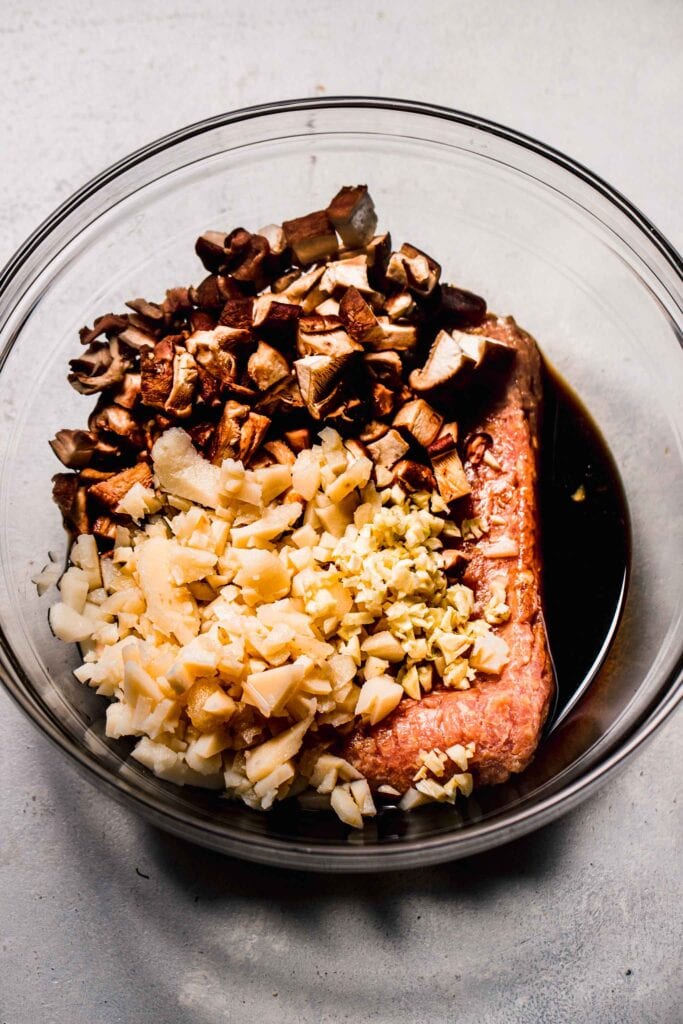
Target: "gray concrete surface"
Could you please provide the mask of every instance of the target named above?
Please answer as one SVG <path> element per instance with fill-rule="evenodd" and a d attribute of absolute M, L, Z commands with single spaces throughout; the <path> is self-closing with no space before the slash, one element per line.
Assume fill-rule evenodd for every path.
<path fill-rule="evenodd" d="M 433 869 L 365 878 L 304 876 L 232 862 L 165 836 L 98 796 L 0 694 L 0 1024 L 154 1024 L 412 1022 L 472 1024 L 678 1024 L 681 1020 L 681 814 L 679 791 L 683 720 L 679 715 L 626 770 L 583 807 L 543 831 L 485 856 Z M 224 109 L 295 95 L 354 92 L 409 96 L 478 112 L 542 138 L 586 163 L 627 194 L 680 246 L 683 239 L 680 115 L 683 8 L 676 0 L 556 1 L 546 4 L 490 2 L 289 3 L 75 2 L 32 3 L 0 0 L 0 262 L 53 206 L 100 168 L 164 131 Z"/>

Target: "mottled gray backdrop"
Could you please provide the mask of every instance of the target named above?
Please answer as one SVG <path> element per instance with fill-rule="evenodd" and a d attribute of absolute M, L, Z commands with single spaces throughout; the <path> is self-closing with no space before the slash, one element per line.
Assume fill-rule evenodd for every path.
<path fill-rule="evenodd" d="M 0 1024 L 276 1024 L 337 1024 L 341 1022 L 496 1024 L 680 1024 L 681 1015 L 681 811 L 679 791 L 683 722 L 680 714 L 630 766 L 586 805 L 538 834 L 476 859 L 416 872 L 362 878 L 305 876 L 239 864 L 166 837 L 97 795 L 0 693 Z M 546 3 L 462 2 L 241 2 L 0 0 L 0 263 L 56 204 L 103 167 L 163 132 L 225 109 L 286 97 L 361 92 L 429 100 L 481 114 L 538 137 L 589 165 L 632 199 L 679 247 L 683 240 L 681 132 L 683 5 L 675 0 L 550 0 Z"/>

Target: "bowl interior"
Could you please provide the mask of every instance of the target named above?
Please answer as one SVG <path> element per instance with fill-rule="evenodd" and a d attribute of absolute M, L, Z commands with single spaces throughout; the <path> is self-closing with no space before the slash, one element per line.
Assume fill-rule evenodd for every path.
<path fill-rule="evenodd" d="M 119 795 L 137 797 L 165 825 L 199 828 L 207 842 L 226 849 L 239 838 L 272 846 L 272 858 L 296 858 L 302 849 L 330 850 L 342 841 L 350 854 L 414 840 L 414 860 L 433 838 L 453 837 L 450 855 L 471 850 L 483 823 L 507 823 L 524 806 L 551 796 L 605 756 L 647 715 L 666 687 L 680 653 L 683 574 L 675 570 L 681 549 L 681 417 L 682 369 L 670 267 L 635 224 L 589 184 L 529 148 L 479 125 L 449 121 L 412 110 L 324 108 L 292 109 L 205 127 L 134 162 L 80 202 L 26 259 L 1 301 L 4 363 L 0 377 L 0 402 L 5 414 L 0 473 L 0 607 L 7 673 L 18 679 L 24 701 L 99 773 L 117 779 Z M 52 592 L 39 598 L 31 579 L 53 552 L 63 563 L 68 545 L 50 495 L 50 478 L 59 468 L 46 441 L 62 426 L 84 426 L 92 403 L 66 384 L 67 361 L 78 353 L 78 328 L 136 295 L 158 300 L 169 286 L 197 281 L 204 275 L 192 247 L 204 228 L 258 227 L 325 206 L 341 184 L 367 182 L 378 209 L 381 227 L 437 256 L 443 264 L 444 277 L 486 296 L 491 310 L 511 314 L 538 339 L 550 362 L 578 393 L 598 423 L 620 469 L 632 521 L 633 551 L 630 587 L 618 634 L 596 679 L 542 747 L 529 773 L 456 809 L 433 809 L 407 817 L 390 813 L 351 838 L 333 817 L 284 805 L 264 816 L 195 790 L 180 790 L 155 779 L 127 757 L 130 746 L 104 738 L 104 701 L 72 679 L 79 655 L 50 635 L 46 616 Z M 565 610 L 578 645 L 585 627 L 579 601 Z"/>

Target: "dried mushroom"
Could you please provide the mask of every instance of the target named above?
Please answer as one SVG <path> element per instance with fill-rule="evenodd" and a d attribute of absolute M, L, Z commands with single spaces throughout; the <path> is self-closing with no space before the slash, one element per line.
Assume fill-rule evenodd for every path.
<path fill-rule="evenodd" d="M 342 395 L 342 387 L 340 377 L 349 360 L 347 353 L 340 356 L 317 354 L 306 355 L 294 361 L 294 365 L 302 398 L 313 420 L 321 420 L 326 414 L 340 404 Z"/>
<path fill-rule="evenodd" d="M 92 342 L 83 355 L 69 361 L 71 370 L 68 376 L 69 383 L 81 394 L 92 395 L 103 391 L 123 381 L 125 374 L 132 366 L 130 359 L 121 352 L 118 343 L 115 339 L 107 343 Z"/>
<path fill-rule="evenodd" d="M 443 417 L 423 399 L 415 399 L 402 406 L 394 418 L 393 426 L 404 428 L 422 447 L 428 447 L 435 439 L 443 423 Z"/>
<path fill-rule="evenodd" d="M 338 249 L 337 238 L 334 227 L 326 211 L 322 210 L 284 222 L 282 226 L 287 244 L 292 250 L 296 259 L 300 264 L 305 265 L 329 258 L 337 253 Z"/>
<path fill-rule="evenodd" d="M 259 391 L 266 391 L 281 381 L 288 378 L 291 372 L 290 365 L 284 356 L 276 349 L 261 340 L 256 350 L 249 358 L 247 368 L 249 376 L 255 384 Z"/>
<path fill-rule="evenodd" d="M 318 314 L 312 314 L 301 318 L 298 323 L 297 336 L 297 350 L 301 356 L 314 355 L 325 355 L 339 357 L 349 355 L 356 351 L 362 351 L 362 345 L 352 339 L 346 331 L 338 318 L 322 316 Z"/>
<path fill-rule="evenodd" d="M 349 286 L 345 292 L 339 304 L 339 318 L 352 338 L 357 341 L 366 344 L 371 344 L 375 341 L 383 341 L 385 335 L 372 308 L 355 286 Z"/>
<path fill-rule="evenodd" d="M 310 448 L 323 422 L 339 429 L 360 458 L 371 457 L 379 485 L 397 482 L 406 490 L 437 488 L 446 500 L 455 500 L 469 490 L 457 447 L 457 424 L 444 422 L 451 386 L 466 388 L 483 365 L 487 374 L 510 356 L 506 346 L 485 334 L 486 302 L 477 295 L 440 281 L 440 267 L 430 256 L 408 243 L 393 253 L 390 234 L 376 234 L 376 215 L 366 185 L 343 187 L 325 209 L 253 232 L 243 228 L 205 231 L 194 246 L 207 274 L 196 286 L 171 288 L 160 303 L 139 297 L 128 300 L 126 313 L 107 313 L 79 332 L 85 350 L 71 362 L 70 382 L 83 394 L 102 395 L 84 430 L 61 430 L 51 443 L 58 458 L 73 474 L 60 474 L 55 489 L 66 520 L 73 530 L 93 530 L 102 541 L 110 542 L 117 515 L 113 497 L 130 483 L 129 468 L 149 480 L 147 461 L 154 442 L 174 424 L 183 424 L 199 451 L 217 466 L 227 457 L 255 466 L 291 465 L 297 453 Z M 493 459 L 480 438 L 469 438 L 464 453 L 470 463 Z M 431 343 L 426 360 L 419 355 Z"/>
<path fill-rule="evenodd" d="M 377 215 L 366 185 L 343 187 L 332 200 L 327 210 L 329 219 L 347 247 L 352 248 L 365 246 L 371 239 L 377 226 Z"/>
<path fill-rule="evenodd" d="M 452 327 L 462 328 L 479 325 L 485 318 L 487 309 L 486 300 L 473 293 L 449 284 L 442 284 L 439 299 L 439 313 L 443 322 Z"/>
<path fill-rule="evenodd" d="M 391 254 L 386 271 L 387 278 L 418 296 L 425 297 L 431 295 L 439 282 L 441 270 L 440 265 L 425 253 L 408 243 L 404 243 L 399 251 Z"/>
<path fill-rule="evenodd" d="M 61 429 L 49 443 L 54 453 L 67 468 L 74 469 L 82 469 L 88 465 L 97 448 L 97 437 L 93 432 L 76 429 Z"/>
<path fill-rule="evenodd" d="M 440 330 L 430 349 L 426 363 L 421 369 L 414 370 L 410 375 L 410 385 L 415 391 L 427 393 L 452 382 L 466 368 L 471 365 L 471 361 L 463 351 L 456 336 L 444 330 Z"/>
<path fill-rule="evenodd" d="M 150 466 L 146 463 L 139 463 L 134 466 L 124 470 L 99 483 L 90 486 L 87 495 L 112 512 L 116 512 L 118 505 L 132 487 L 136 484 L 140 484 L 144 487 L 150 487 L 152 483 L 152 474 Z"/>

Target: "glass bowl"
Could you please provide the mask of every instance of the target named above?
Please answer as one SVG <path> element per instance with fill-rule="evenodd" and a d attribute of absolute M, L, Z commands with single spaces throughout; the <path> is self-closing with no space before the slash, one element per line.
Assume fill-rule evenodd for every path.
<path fill-rule="evenodd" d="M 204 121 L 153 143 L 100 174 L 60 207 L 20 248 L 0 277 L 0 398 L 7 423 L 0 442 L 0 669 L 5 686 L 30 719 L 68 755 L 98 787 L 161 827 L 217 850 L 261 862 L 307 869 L 363 871 L 422 865 L 475 853 L 533 829 L 577 804 L 647 740 L 681 698 L 682 517 L 683 360 L 681 356 L 681 262 L 669 244 L 642 215 L 605 183 L 566 157 L 522 135 L 472 116 L 417 103 L 356 98 L 288 102 L 243 110 Z M 47 625 L 49 593 L 40 598 L 31 580 L 51 552 L 64 561 L 68 544 L 50 495 L 50 477 L 59 468 L 46 442 L 59 427 L 85 425 L 91 402 L 68 387 L 67 362 L 78 350 L 77 328 L 135 295 L 160 298 L 167 286 L 199 280 L 202 271 L 192 249 L 195 237 L 206 228 L 256 227 L 323 207 L 342 183 L 368 182 L 384 227 L 441 258 L 447 277 L 487 296 L 490 308 L 515 315 L 538 339 L 555 368 L 576 389 L 599 425 L 620 469 L 632 520 L 631 580 L 618 631 L 600 670 L 547 736 L 531 769 L 504 786 L 481 793 L 459 808 L 427 808 L 409 815 L 386 813 L 351 835 L 331 814 L 301 810 L 291 801 L 264 815 L 201 791 L 177 788 L 156 779 L 129 757 L 130 744 L 106 740 L 103 727 L 106 702 L 73 679 L 77 650 L 54 639 Z M 568 623 L 582 643 L 581 606 L 566 607 Z"/>

